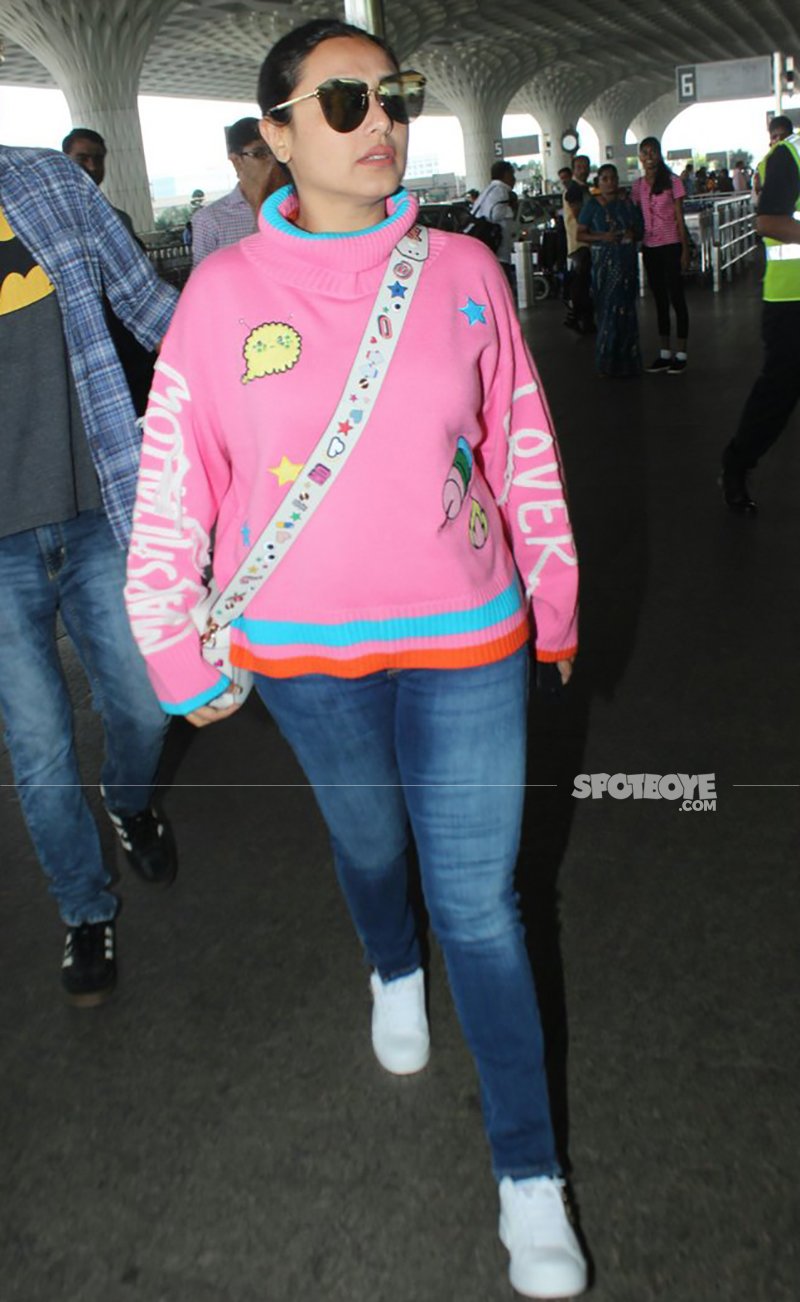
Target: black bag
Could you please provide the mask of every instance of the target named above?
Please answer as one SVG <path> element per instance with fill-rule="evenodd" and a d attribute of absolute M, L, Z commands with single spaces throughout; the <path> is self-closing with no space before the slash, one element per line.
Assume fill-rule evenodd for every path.
<path fill-rule="evenodd" d="M 502 241 L 502 226 L 498 223 L 481 216 L 473 218 L 463 229 L 463 233 L 478 239 L 482 242 L 496 254 Z"/>

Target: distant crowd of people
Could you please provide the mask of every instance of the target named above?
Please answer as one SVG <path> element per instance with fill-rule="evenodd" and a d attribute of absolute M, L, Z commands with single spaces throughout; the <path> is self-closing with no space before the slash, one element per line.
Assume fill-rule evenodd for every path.
<path fill-rule="evenodd" d="M 754 171 L 741 159 L 715 172 L 688 162 L 678 176 L 668 167 L 657 138 L 648 136 L 638 147 L 642 175 L 629 186 L 622 186 L 615 164 L 603 164 L 590 182 L 591 163 L 587 155 L 575 155 L 571 166 L 563 166 L 557 173 L 564 203 L 556 222 L 560 231 L 563 295 L 568 308 L 564 324 L 576 333 L 596 335 L 596 367 L 601 376 L 635 376 L 643 371 L 676 375 L 686 371 L 689 319 L 683 280 L 692 263 L 692 246 L 683 211 L 685 199 L 702 195 L 759 193 L 764 178 L 767 155 Z M 515 281 L 511 253 L 515 224 L 514 166 L 501 159 L 493 166 L 491 183 L 483 192 L 469 191 L 473 216 L 491 219 L 504 227 L 502 261 L 513 288 Z M 637 314 L 640 248 L 647 280 L 656 310 L 659 352 L 646 367 L 640 353 Z M 770 148 L 792 135 L 791 120 L 780 115 L 770 120 Z"/>
<path fill-rule="evenodd" d="M 701 165 L 695 172 L 694 163 L 688 162 L 680 174 L 687 197 L 706 194 L 744 194 L 752 189 L 753 172 L 741 158 L 734 163 L 732 175 L 728 168 L 723 166 L 716 170 Z"/>
<path fill-rule="evenodd" d="M 800 382 L 793 352 L 800 328 L 800 255 L 794 251 L 800 214 L 798 138 L 790 117 L 776 114 L 768 123 L 769 150 L 753 170 L 741 158 L 734 163 L 732 176 L 724 166 L 716 172 L 688 163 L 678 176 L 665 163 L 659 140 L 651 136 L 639 142 L 640 175 L 628 189 L 621 186 L 617 169 L 611 162 L 600 167 L 590 185 L 590 159 L 580 154 L 558 172 L 562 196 L 565 325 L 579 334 L 595 335 L 595 364 L 603 377 L 632 377 L 642 373 L 677 375 L 687 370 L 689 317 L 683 281 L 691 265 L 692 249 L 683 210 L 685 198 L 711 194 L 746 195 L 750 191 L 758 205 L 757 228 L 763 242 L 766 261 L 763 320 L 764 364 L 743 411 L 736 433 L 723 452 L 720 484 L 726 504 L 735 513 L 750 514 L 757 510 L 747 476 L 784 428 L 800 397 Z M 490 216 L 507 227 L 504 249 L 509 250 L 514 222 L 512 166 L 501 160 L 492 169 L 492 183 L 482 194 L 474 193 L 473 213 Z M 644 366 L 640 350 L 637 302 L 639 295 L 638 248 L 656 310 L 659 352 Z"/>

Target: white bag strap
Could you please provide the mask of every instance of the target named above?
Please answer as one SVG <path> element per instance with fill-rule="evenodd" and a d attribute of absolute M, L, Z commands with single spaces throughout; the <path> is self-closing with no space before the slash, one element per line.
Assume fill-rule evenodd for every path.
<path fill-rule="evenodd" d="M 294 483 L 209 612 L 205 637 L 242 615 L 247 604 L 275 570 L 332 487 L 363 434 L 399 340 L 429 249 L 427 228 L 415 225 L 396 245 L 390 257 L 353 364 L 333 416 Z"/>
<path fill-rule="evenodd" d="M 479 195 L 470 208 L 470 215 L 474 218 L 481 216 L 486 216 L 480 210 L 494 182 L 490 182 Z"/>

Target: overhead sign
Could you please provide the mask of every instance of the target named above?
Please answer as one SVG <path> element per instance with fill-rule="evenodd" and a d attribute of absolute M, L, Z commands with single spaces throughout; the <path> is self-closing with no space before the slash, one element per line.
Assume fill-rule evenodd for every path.
<path fill-rule="evenodd" d="M 800 127 L 800 109 L 795 109 L 782 107 L 780 115 L 789 118 L 795 128 Z M 773 118 L 777 115 L 775 110 L 768 110 L 766 114 L 767 130 Z"/>
<path fill-rule="evenodd" d="M 493 148 L 494 154 L 497 159 L 501 159 L 504 157 L 503 150 L 503 139 L 495 139 L 493 143 Z"/>
<path fill-rule="evenodd" d="M 751 58 L 680 66 L 676 68 L 676 86 L 678 103 L 685 105 L 696 103 L 770 96 L 774 90 L 773 56 L 768 55 Z"/>
<path fill-rule="evenodd" d="M 507 158 L 541 154 L 539 135 L 535 134 L 502 139 L 502 156 Z"/>
<path fill-rule="evenodd" d="M 619 142 L 616 144 L 605 144 L 605 159 L 610 162 L 616 158 L 621 160 L 634 159 L 638 156 L 638 143 L 633 143 Z"/>
<path fill-rule="evenodd" d="M 691 160 L 693 157 L 693 151 L 690 149 L 677 149 L 673 150 L 667 150 L 667 161 L 681 160 L 686 159 Z"/>

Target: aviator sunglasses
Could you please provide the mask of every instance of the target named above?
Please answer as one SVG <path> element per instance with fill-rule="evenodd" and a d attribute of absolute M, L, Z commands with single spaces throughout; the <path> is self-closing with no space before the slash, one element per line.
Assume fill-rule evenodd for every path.
<path fill-rule="evenodd" d="M 265 116 L 269 117 L 298 103 L 313 98 L 318 99 L 326 121 L 331 128 L 340 133 L 352 132 L 361 125 L 367 116 L 370 94 L 374 93 L 377 101 L 393 123 L 405 125 L 419 116 L 423 109 L 426 78 L 418 72 L 409 70 L 390 75 L 381 79 L 374 91 L 364 81 L 347 78 L 331 78 L 322 83 L 313 91 L 274 106 Z"/>

